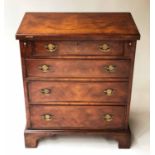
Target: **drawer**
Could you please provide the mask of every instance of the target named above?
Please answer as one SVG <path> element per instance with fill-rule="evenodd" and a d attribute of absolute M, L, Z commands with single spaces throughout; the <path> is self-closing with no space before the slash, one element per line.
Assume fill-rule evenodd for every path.
<path fill-rule="evenodd" d="M 29 94 L 29 98 L 31 102 L 39 103 L 43 102 L 58 101 L 76 101 L 105 102 L 121 102 L 126 103 L 128 94 L 128 82 L 92 82 L 70 81 L 66 81 L 62 82 L 62 81 L 57 82 L 51 81 L 43 82 L 45 81 L 32 81 L 28 83 Z"/>
<path fill-rule="evenodd" d="M 61 56 L 78 55 L 93 55 L 114 56 L 118 56 L 123 55 L 123 42 L 119 41 L 34 41 L 32 45 L 33 49 L 32 50 L 32 55 L 35 56 L 44 56 L 51 57 L 59 55 Z"/>
<path fill-rule="evenodd" d="M 128 60 L 81 60 L 77 60 L 69 59 L 61 60 L 49 59 L 45 60 L 29 59 L 30 60 L 26 60 L 27 71 L 27 75 L 30 77 L 121 77 L 125 78 L 129 76 L 130 70 L 130 61 Z"/>
<path fill-rule="evenodd" d="M 36 129 L 87 129 L 116 129 L 123 128 L 125 124 L 126 110 L 127 109 L 123 106 L 52 106 L 46 105 L 48 106 L 36 105 L 31 105 L 30 110 L 31 128 Z"/>

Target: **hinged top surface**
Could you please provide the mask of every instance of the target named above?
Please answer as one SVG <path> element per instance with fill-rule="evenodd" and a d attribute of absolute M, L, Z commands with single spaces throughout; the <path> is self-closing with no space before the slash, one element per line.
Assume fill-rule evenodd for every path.
<path fill-rule="evenodd" d="M 88 39 L 94 38 L 99 39 L 115 39 L 136 40 L 140 38 L 140 35 L 136 26 L 130 13 L 26 13 L 18 30 L 16 34 L 16 38 L 19 39 L 37 39 L 42 38 L 46 39 L 50 37 L 60 39 L 64 38 L 65 39 L 77 38 Z"/>

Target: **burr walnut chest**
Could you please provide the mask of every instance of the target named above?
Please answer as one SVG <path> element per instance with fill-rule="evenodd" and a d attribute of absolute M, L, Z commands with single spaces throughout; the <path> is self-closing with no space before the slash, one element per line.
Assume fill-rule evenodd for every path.
<path fill-rule="evenodd" d="M 129 127 L 129 114 L 131 94 L 134 61 L 136 45 L 136 41 L 140 39 L 140 35 L 130 13 L 26 13 L 16 34 L 16 38 L 20 43 L 20 48 L 22 64 L 23 78 L 25 96 L 26 114 L 27 122 L 25 132 L 25 143 L 26 147 L 36 147 L 39 139 L 56 135 L 69 134 L 92 134 L 104 136 L 108 138 L 112 138 L 118 141 L 119 148 L 129 148 L 131 143 L 131 135 Z"/>

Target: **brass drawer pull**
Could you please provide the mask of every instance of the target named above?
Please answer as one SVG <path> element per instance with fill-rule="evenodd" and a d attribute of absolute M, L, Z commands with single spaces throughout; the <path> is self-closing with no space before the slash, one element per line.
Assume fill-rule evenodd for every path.
<path fill-rule="evenodd" d="M 52 120 L 53 116 L 54 115 L 48 114 L 43 114 L 41 117 L 43 120 L 48 121 Z"/>
<path fill-rule="evenodd" d="M 51 93 L 51 89 L 45 88 L 40 90 L 41 93 L 47 95 L 45 94 L 50 94 Z"/>
<path fill-rule="evenodd" d="M 106 114 L 104 115 L 104 119 L 107 123 L 108 122 L 112 121 L 112 115 L 110 114 Z"/>
<path fill-rule="evenodd" d="M 103 44 L 99 46 L 99 49 L 104 53 L 111 51 L 110 50 L 110 48 L 108 44 Z"/>
<path fill-rule="evenodd" d="M 50 66 L 45 64 L 42 65 L 38 67 L 42 72 L 48 72 L 50 68 Z"/>
<path fill-rule="evenodd" d="M 109 88 L 109 89 L 104 90 L 104 93 L 108 96 L 112 96 L 114 91 L 114 90 Z"/>
<path fill-rule="evenodd" d="M 56 51 L 57 46 L 54 44 L 50 43 L 46 45 L 45 46 L 45 47 L 48 51 L 52 53 L 52 52 Z"/>
<path fill-rule="evenodd" d="M 109 72 L 112 73 L 110 72 L 115 72 L 116 68 L 116 66 L 114 65 L 108 65 L 104 66 L 105 71 Z"/>

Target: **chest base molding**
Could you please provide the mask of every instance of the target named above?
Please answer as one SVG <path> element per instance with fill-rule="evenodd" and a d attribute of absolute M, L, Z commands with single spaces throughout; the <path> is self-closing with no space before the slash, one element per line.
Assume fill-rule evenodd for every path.
<path fill-rule="evenodd" d="M 39 140 L 49 137 L 51 137 L 51 138 L 55 136 L 68 135 L 85 135 L 89 136 L 92 135 L 96 135 L 103 136 L 108 139 L 113 139 L 117 141 L 118 143 L 118 147 L 123 149 L 128 148 L 130 148 L 131 142 L 131 132 L 129 126 L 128 129 L 124 130 L 91 130 L 93 129 L 85 130 L 87 129 L 82 130 L 77 129 L 73 129 L 67 130 L 69 129 L 57 130 L 33 130 L 25 129 L 24 135 L 25 137 L 25 147 L 30 148 L 36 148 L 38 145 Z"/>

